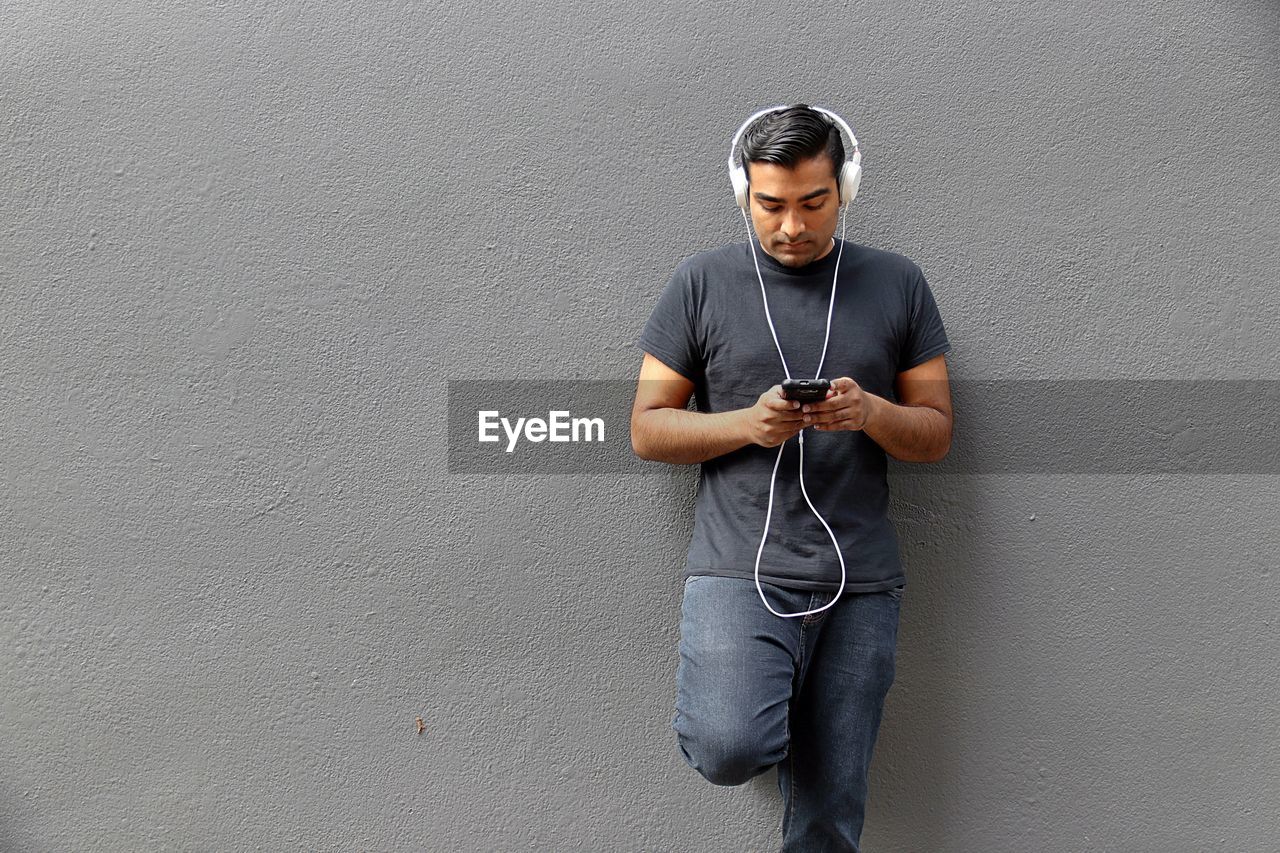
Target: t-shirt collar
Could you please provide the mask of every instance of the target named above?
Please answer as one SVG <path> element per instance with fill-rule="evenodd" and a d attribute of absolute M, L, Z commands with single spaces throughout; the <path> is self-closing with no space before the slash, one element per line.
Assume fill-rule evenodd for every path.
<path fill-rule="evenodd" d="M 779 262 L 764 250 L 758 238 L 752 237 L 755 242 L 755 248 L 762 270 L 768 270 L 785 275 L 802 278 L 809 277 L 825 273 L 828 277 L 833 274 L 836 260 L 840 252 L 840 242 L 838 237 L 831 249 L 825 256 L 802 267 L 790 267 Z"/>

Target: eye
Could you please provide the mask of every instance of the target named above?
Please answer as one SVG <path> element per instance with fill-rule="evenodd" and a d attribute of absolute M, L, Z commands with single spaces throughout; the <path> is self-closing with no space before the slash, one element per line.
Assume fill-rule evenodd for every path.
<path fill-rule="evenodd" d="M 812 204 L 805 204 L 806 209 L 813 210 L 819 210 L 824 206 L 824 202 L 820 202 Z"/>
<path fill-rule="evenodd" d="M 764 205 L 762 203 L 761 207 L 764 211 L 769 212 L 775 212 L 779 211 L 782 207 L 776 205 L 772 206 Z"/>

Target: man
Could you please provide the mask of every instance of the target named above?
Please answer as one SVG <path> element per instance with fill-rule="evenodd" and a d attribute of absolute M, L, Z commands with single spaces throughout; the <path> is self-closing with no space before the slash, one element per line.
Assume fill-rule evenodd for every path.
<path fill-rule="evenodd" d="M 898 617 L 905 579 L 887 506 L 886 453 L 902 461 L 937 461 L 950 447 L 952 416 L 944 353 L 951 350 L 933 296 L 919 268 L 905 257 L 835 238 L 841 205 L 858 185 L 842 179 L 846 151 L 834 115 L 801 104 L 764 113 L 741 132 L 742 183 L 757 239 L 694 255 L 677 266 L 638 342 L 644 353 L 631 422 L 633 450 L 643 459 L 702 465 L 682 601 L 674 731 L 684 759 L 714 785 L 739 785 L 776 764 L 784 805 L 783 852 L 859 850 L 870 764 L 885 697 L 894 679 Z M 817 378 L 836 377 L 825 401 L 803 405 L 782 397 L 780 378 Z M 850 132 L 852 167 L 862 156 Z M 692 395 L 698 411 L 685 410 Z"/>

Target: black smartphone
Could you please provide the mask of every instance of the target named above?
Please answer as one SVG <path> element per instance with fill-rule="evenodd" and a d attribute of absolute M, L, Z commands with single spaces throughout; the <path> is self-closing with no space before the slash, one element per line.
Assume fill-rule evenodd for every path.
<path fill-rule="evenodd" d="M 822 379 L 807 380 L 803 379 L 792 379 L 783 381 L 781 387 L 784 398 L 805 403 L 824 401 L 831 386 L 830 380 Z"/>

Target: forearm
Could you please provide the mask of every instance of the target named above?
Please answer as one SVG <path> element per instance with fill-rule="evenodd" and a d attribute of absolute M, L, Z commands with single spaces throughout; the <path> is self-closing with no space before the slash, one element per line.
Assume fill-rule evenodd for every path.
<path fill-rule="evenodd" d="M 634 452 L 642 459 L 679 464 L 695 464 L 723 455 L 750 444 L 744 410 L 715 413 L 705 413 L 673 408 L 656 408 L 637 413 L 632 420 L 632 444 Z"/>
<path fill-rule="evenodd" d="M 926 406 L 903 406 L 869 393 L 865 394 L 872 406 L 862 430 L 896 460 L 914 462 L 938 462 L 949 452 L 951 433 L 948 417 L 941 412 Z"/>

